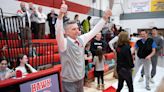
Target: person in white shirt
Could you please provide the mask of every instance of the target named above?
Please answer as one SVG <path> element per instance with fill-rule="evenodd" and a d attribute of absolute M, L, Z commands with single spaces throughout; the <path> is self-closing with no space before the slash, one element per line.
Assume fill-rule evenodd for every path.
<path fill-rule="evenodd" d="M 34 35 L 34 38 L 37 38 L 37 33 L 38 35 L 37 30 L 37 25 L 36 20 L 37 22 L 37 16 L 35 16 L 36 14 L 36 8 L 35 8 L 33 3 L 29 3 L 29 7 L 28 11 L 30 14 L 31 26 L 31 30 Z"/>
<path fill-rule="evenodd" d="M 25 26 L 30 28 L 31 26 L 30 14 L 26 7 L 26 5 L 23 1 L 22 3 L 21 1 L 20 6 L 21 9 L 17 10 L 17 12 L 16 12 L 18 16 L 22 17 L 23 19 L 23 23 L 24 21 Z"/>
<path fill-rule="evenodd" d="M 22 41 L 23 47 L 24 47 L 29 43 L 31 43 L 32 36 L 31 33 L 31 28 L 30 30 L 31 26 L 31 21 L 30 17 L 31 15 L 29 11 L 27 10 L 26 5 L 23 1 L 22 3 L 21 1 L 20 6 L 21 9 L 17 10 L 17 16 L 22 17 L 18 19 L 19 21 L 18 20 L 19 25 L 17 25 L 17 29 L 18 27 L 17 32 L 20 33 L 20 38 Z M 28 43 L 25 41 L 28 40 Z"/>
<path fill-rule="evenodd" d="M 22 75 L 27 75 L 25 74 L 37 72 L 37 70 L 33 68 L 30 64 L 26 63 L 28 62 L 28 58 L 27 55 L 21 54 L 19 54 L 17 60 L 17 67 L 15 69 L 16 71 L 19 70 L 22 72 Z"/>
<path fill-rule="evenodd" d="M 70 21 L 65 24 L 63 29 L 63 17 L 67 11 L 67 6 L 64 2 L 61 6 L 58 18 L 56 24 L 56 37 L 59 48 L 59 51 L 61 59 L 62 69 L 61 73 L 62 79 L 62 91 L 65 92 L 84 92 L 83 87 L 83 80 L 85 73 L 85 67 L 84 50 L 85 46 L 96 34 L 100 32 L 105 23 L 106 21 L 107 23 L 108 17 L 110 17 L 112 14 L 110 9 L 106 10 L 103 16 L 103 17 L 91 31 L 85 34 L 79 36 L 79 28 L 76 22 L 77 21 Z M 64 35 L 64 31 L 65 31 L 66 37 L 65 39 Z"/>
<path fill-rule="evenodd" d="M 43 39 L 45 34 L 45 25 L 47 17 L 42 11 L 42 7 L 38 7 L 37 17 L 37 21 L 36 21 L 38 25 L 38 31 L 37 29 L 38 33 L 38 37 L 39 39 Z"/>
<path fill-rule="evenodd" d="M 116 36 L 111 40 L 110 40 L 108 44 L 109 44 L 109 46 L 113 52 L 115 52 L 114 45 L 118 40 L 118 36 Z"/>

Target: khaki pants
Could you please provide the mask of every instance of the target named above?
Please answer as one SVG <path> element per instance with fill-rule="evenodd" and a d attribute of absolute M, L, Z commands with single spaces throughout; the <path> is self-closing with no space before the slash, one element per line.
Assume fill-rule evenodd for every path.
<path fill-rule="evenodd" d="M 38 26 L 38 37 L 39 39 L 43 39 L 45 34 L 45 23 L 39 23 Z"/>
<path fill-rule="evenodd" d="M 23 47 L 24 47 L 28 44 L 33 42 L 31 42 L 32 40 L 31 29 L 28 27 L 24 27 L 26 28 L 20 28 L 20 37 L 22 41 Z M 27 41 L 27 42 L 26 43 L 26 41 Z"/>

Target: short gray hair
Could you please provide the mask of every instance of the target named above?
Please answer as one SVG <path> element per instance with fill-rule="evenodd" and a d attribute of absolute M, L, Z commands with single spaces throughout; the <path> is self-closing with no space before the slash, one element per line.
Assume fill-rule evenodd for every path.
<path fill-rule="evenodd" d="M 66 30 L 67 26 L 71 24 L 76 24 L 78 23 L 74 20 L 70 20 L 70 21 L 65 22 L 63 26 L 64 26 L 64 30 Z"/>

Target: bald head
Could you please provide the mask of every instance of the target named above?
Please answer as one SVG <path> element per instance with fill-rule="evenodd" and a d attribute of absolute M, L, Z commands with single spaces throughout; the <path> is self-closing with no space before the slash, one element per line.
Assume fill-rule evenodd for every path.
<path fill-rule="evenodd" d="M 40 6 L 39 5 L 38 10 L 41 14 L 42 12 L 42 7 Z"/>
<path fill-rule="evenodd" d="M 33 10 L 34 6 L 33 8 L 33 3 L 31 1 L 29 4 L 29 9 L 32 10 Z"/>
<path fill-rule="evenodd" d="M 25 12 L 26 10 L 26 6 L 24 2 L 21 2 L 20 5 L 22 11 Z"/>

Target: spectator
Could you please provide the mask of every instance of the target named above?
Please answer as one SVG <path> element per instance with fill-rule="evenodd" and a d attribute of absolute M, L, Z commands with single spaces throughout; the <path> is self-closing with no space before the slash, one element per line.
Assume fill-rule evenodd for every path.
<path fill-rule="evenodd" d="M 85 52 L 84 56 L 85 60 L 85 72 L 84 85 L 88 87 L 90 87 L 88 80 L 88 71 L 90 70 L 89 61 L 92 60 L 92 53 L 90 51 L 90 43 L 87 43 L 85 47 Z"/>
<path fill-rule="evenodd" d="M 62 69 L 61 73 L 62 81 L 62 86 L 63 92 L 84 92 L 83 87 L 83 80 L 85 73 L 84 51 L 85 45 L 99 32 L 100 32 L 103 26 L 108 19 L 112 14 L 110 10 L 109 9 L 104 13 L 103 17 L 91 31 L 86 34 L 85 34 L 78 36 L 79 34 L 79 29 L 77 23 L 74 21 L 70 21 L 65 24 L 64 29 L 63 26 L 63 16 L 67 11 L 67 5 L 66 5 L 63 3 L 60 10 L 56 25 L 56 37 L 59 48 L 59 50 L 61 58 Z M 66 35 L 66 37 L 65 39 L 63 32 L 65 31 Z"/>
<path fill-rule="evenodd" d="M 150 77 L 150 72 L 149 74 L 150 70 L 150 61 L 152 57 L 155 53 L 155 50 L 157 46 L 156 45 L 156 44 L 152 38 L 148 38 L 148 33 L 144 30 L 143 29 L 140 33 L 141 37 L 141 39 L 136 42 L 135 47 L 137 50 L 137 54 L 138 58 L 136 59 L 138 59 L 135 64 L 135 71 L 133 79 L 135 76 L 135 75 L 139 69 L 139 68 L 141 65 L 142 64 L 143 64 L 145 77 L 146 77 L 146 88 L 147 90 L 151 90 L 151 89 L 149 85 Z"/>
<path fill-rule="evenodd" d="M 108 44 L 109 44 L 109 46 L 114 53 L 115 51 L 115 47 L 114 46 L 118 40 L 118 37 L 119 33 L 118 35 L 114 37 L 114 38 L 110 40 Z M 124 31 L 124 29 L 122 29 L 118 32 Z"/>
<path fill-rule="evenodd" d="M 25 26 L 29 28 L 31 27 L 30 13 L 29 12 L 26 7 L 26 4 L 23 2 L 20 3 L 20 8 L 22 9 L 18 10 L 17 11 L 17 15 L 22 17 L 26 19 L 25 20 L 24 23 L 25 21 Z"/>
<path fill-rule="evenodd" d="M 119 35 L 118 42 L 116 50 L 117 54 L 117 65 L 118 81 L 118 87 L 116 92 L 121 92 L 122 87 L 123 87 L 124 82 L 125 80 L 129 89 L 129 92 L 134 92 L 133 89 L 132 74 L 132 68 L 134 67 L 133 60 L 131 52 L 129 43 L 128 32 L 121 32 Z"/>
<path fill-rule="evenodd" d="M 90 49 L 92 53 L 93 57 L 94 57 L 96 53 L 94 52 L 98 49 L 96 48 L 100 48 L 104 50 L 105 52 L 106 46 L 106 42 L 102 40 L 102 35 L 100 31 L 97 35 L 96 33 L 95 39 L 94 37 L 93 41 L 91 41 L 91 49 Z"/>
<path fill-rule="evenodd" d="M 23 26 L 20 27 L 20 38 L 21 38 L 23 43 L 23 47 L 25 47 L 27 43 L 26 42 L 27 39 L 29 44 L 30 42 L 31 44 L 31 39 L 32 39 L 30 27 L 31 27 L 30 13 L 29 12 L 26 8 L 26 6 L 24 2 L 21 2 L 20 5 L 21 10 L 18 10 L 17 13 L 18 16 L 22 17 L 23 21 L 24 23 L 25 21 L 25 27 Z"/>
<path fill-rule="evenodd" d="M 98 48 L 97 47 L 95 56 L 93 60 L 93 61 L 95 65 L 95 73 L 97 74 L 95 74 L 97 78 L 97 84 L 98 82 L 97 86 L 97 89 L 100 89 L 100 77 L 101 79 L 102 89 L 104 89 L 104 69 L 105 59 L 102 48 Z"/>
<path fill-rule="evenodd" d="M 153 83 L 154 83 L 153 77 L 154 77 L 156 73 L 156 69 L 158 58 L 158 54 L 159 56 L 161 49 L 162 51 L 163 43 L 163 42 L 160 36 L 158 36 L 157 28 L 155 27 L 153 27 L 152 30 L 152 37 L 157 46 L 156 51 L 156 52 L 151 58 L 151 62 L 152 66 L 151 75 L 150 82 Z M 144 68 L 142 68 L 140 81 L 143 81 L 144 72 Z"/>
<path fill-rule="evenodd" d="M 21 54 L 19 54 L 17 58 L 17 65 L 16 70 L 21 70 L 22 74 L 25 75 L 29 73 L 37 72 L 37 70 L 33 68 L 29 63 L 28 65 L 28 59 L 27 55 Z"/>
<path fill-rule="evenodd" d="M 45 24 L 47 17 L 42 11 L 42 7 L 38 7 L 37 18 L 38 30 L 37 29 L 38 33 L 38 37 L 39 39 L 43 39 L 45 34 Z"/>
<path fill-rule="evenodd" d="M 15 72 L 14 72 L 8 68 L 8 61 L 4 58 L 0 58 L 0 80 L 4 80 L 9 78 L 15 75 Z"/>
<path fill-rule="evenodd" d="M 67 14 L 69 13 L 67 12 L 66 12 L 63 18 L 63 23 L 65 24 L 71 19 L 69 18 L 68 18 Z"/>
<path fill-rule="evenodd" d="M 83 33 L 86 33 L 90 31 L 91 29 L 91 23 L 90 25 L 91 16 L 88 16 L 87 19 L 83 20 L 82 24 L 83 28 Z"/>
<path fill-rule="evenodd" d="M 54 9 L 50 10 L 52 11 L 47 15 L 48 25 L 49 23 L 50 35 L 51 38 L 56 38 L 55 33 L 55 26 L 57 18 L 58 15 L 55 13 Z"/>
<path fill-rule="evenodd" d="M 33 5 L 33 3 L 29 3 L 29 10 L 28 10 L 30 14 L 31 26 L 31 30 L 34 35 L 34 38 L 37 38 L 37 33 L 38 35 L 37 30 L 37 25 L 36 20 L 37 22 L 37 17 L 35 16 L 36 14 L 36 9 Z"/>
<path fill-rule="evenodd" d="M 122 29 L 122 28 L 121 26 L 119 30 L 118 31 L 116 25 L 114 23 L 111 29 L 111 30 L 113 33 L 114 38 L 116 36 L 117 36 Z"/>
<path fill-rule="evenodd" d="M 75 22 L 76 21 L 80 31 L 81 31 L 81 27 L 80 23 L 79 16 L 77 13 L 74 17 Z"/>

